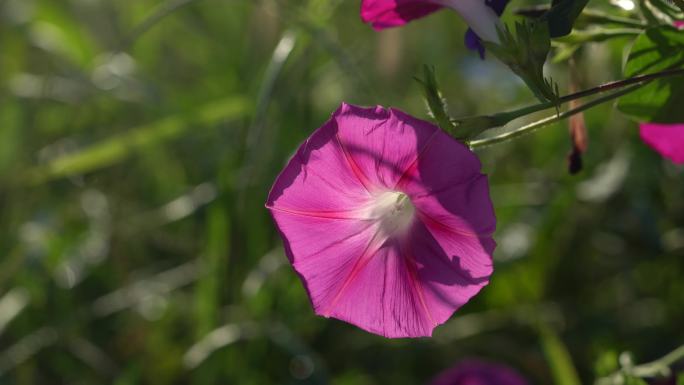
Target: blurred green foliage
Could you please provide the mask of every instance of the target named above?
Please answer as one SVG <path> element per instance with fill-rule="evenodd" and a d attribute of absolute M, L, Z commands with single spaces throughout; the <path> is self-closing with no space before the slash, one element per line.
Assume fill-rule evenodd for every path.
<path fill-rule="evenodd" d="M 521 82 L 501 64 L 463 50 L 464 25 L 454 13 L 442 12 L 402 28 L 377 33 L 359 21 L 357 0 L 145 0 L 116 2 L 100 0 L 0 0 L 0 384 L 333 384 L 337 385 L 420 384 L 464 357 L 482 357 L 510 364 L 538 384 L 590 382 L 618 368 L 618 352 L 631 351 L 638 363 L 657 358 L 684 342 L 684 173 L 639 142 L 636 127 L 607 104 L 586 113 L 590 144 L 582 174 L 567 175 L 566 156 L 571 146 L 565 122 L 521 139 L 478 150 L 490 183 L 498 218 L 496 268 L 491 284 L 427 340 L 387 340 L 338 321 L 315 317 L 297 276 L 288 265 L 277 234 L 263 206 L 270 184 L 298 145 L 342 102 L 390 105 L 427 119 L 417 76 L 423 63 L 434 65 L 452 116 L 493 113 L 535 101 Z M 623 56 L 631 36 L 619 36 L 572 51 L 580 85 L 584 88 L 621 77 Z M 559 62 L 546 68 L 567 94 L 568 64 Z"/>

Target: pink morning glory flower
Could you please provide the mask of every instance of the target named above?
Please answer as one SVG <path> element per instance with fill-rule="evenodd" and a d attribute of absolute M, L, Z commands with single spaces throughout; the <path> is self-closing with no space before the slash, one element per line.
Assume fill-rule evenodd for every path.
<path fill-rule="evenodd" d="M 642 123 L 640 126 L 640 135 L 643 141 L 662 155 L 677 164 L 684 164 L 684 123 L 680 124 L 670 124 Z"/>
<path fill-rule="evenodd" d="M 470 27 L 465 37 L 465 43 L 468 48 L 479 52 L 482 58 L 484 54 L 484 48 L 481 43 L 481 39 L 499 44 L 497 28 L 501 25 L 499 18 L 509 0 L 362 0 L 361 11 L 361 17 L 364 22 L 370 24 L 377 30 L 404 25 L 410 21 L 430 14 L 445 7 L 452 9 L 459 13 Z"/>
<path fill-rule="evenodd" d="M 301 146 L 274 183 L 266 204 L 270 210 L 283 239 L 288 258 L 301 278 L 317 314 L 346 321 L 370 332 L 393 338 L 430 336 L 434 328 L 445 321 L 488 283 L 492 270 L 491 255 L 496 245 L 492 237 L 496 222 L 489 194 L 487 178 L 480 171 L 481 165 L 474 153 L 432 124 L 412 117 L 396 109 L 366 108 L 343 104 L 324 125 L 315 131 Z"/>
<path fill-rule="evenodd" d="M 429 385 L 528 385 L 528 383 L 519 373 L 505 365 L 479 360 L 467 360 L 459 363 L 455 366 L 443 372 L 432 381 Z"/>
<path fill-rule="evenodd" d="M 679 29 L 684 29 L 684 21 L 675 21 L 674 24 L 675 27 Z"/>

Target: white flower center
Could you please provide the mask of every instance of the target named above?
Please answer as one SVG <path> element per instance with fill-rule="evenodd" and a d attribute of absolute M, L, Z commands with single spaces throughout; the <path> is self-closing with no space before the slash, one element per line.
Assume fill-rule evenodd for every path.
<path fill-rule="evenodd" d="M 377 196 L 372 206 L 370 214 L 372 218 L 376 218 L 380 223 L 380 230 L 385 236 L 389 237 L 401 234 L 407 230 L 412 222 L 414 217 L 415 209 L 409 197 L 405 194 L 400 192 L 388 191 Z"/>

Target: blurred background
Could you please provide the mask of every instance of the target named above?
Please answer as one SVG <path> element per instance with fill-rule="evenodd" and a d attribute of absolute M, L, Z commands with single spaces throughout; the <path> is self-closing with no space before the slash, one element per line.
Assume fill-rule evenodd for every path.
<path fill-rule="evenodd" d="M 429 339 L 387 340 L 336 320 L 315 317 L 303 288 L 288 262 L 264 204 L 270 185 L 296 147 L 342 103 L 394 106 L 423 119 L 428 118 L 416 77 L 424 64 L 434 65 L 453 116 L 495 112 L 535 102 L 531 94 L 515 76 L 494 59 L 483 61 L 463 48 L 465 25 L 454 12 L 444 11 L 401 28 L 378 33 L 359 21 L 359 0 L 0 0 L 0 384 L 420 384 L 462 359 L 478 357 L 511 365 L 536 384 L 553 384 L 558 373 L 577 374 L 583 384 L 616 370 L 620 352 L 631 351 L 636 363 L 661 357 L 684 342 L 684 173 L 641 143 L 636 127 L 607 104 L 586 114 L 590 142 L 581 174 L 568 175 L 566 158 L 571 146 L 566 122 L 545 128 L 521 139 L 477 150 L 489 179 L 498 220 L 495 272 L 489 285 Z M 583 88 L 620 78 L 623 56 L 632 38 L 618 37 L 576 51 L 575 82 Z M 569 65 L 564 61 L 547 68 L 568 94 Z M 511 10 L 531 3 L 513 0 L 504 20 L 514 20 Z M 619 9 L 601 2 L 611 12 Z"/>

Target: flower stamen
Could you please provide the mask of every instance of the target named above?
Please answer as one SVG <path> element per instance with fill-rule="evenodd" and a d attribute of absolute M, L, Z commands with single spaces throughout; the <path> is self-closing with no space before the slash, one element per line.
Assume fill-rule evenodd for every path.
<path fill-rule="evenodd" d="M 377 196 L 372 206 L 371 213 L 371 217 L 377 219 L 380 224 L 380 231 L 388 238 L 394 236 L 399 235 L 409 228 L 414 216 L 415 208 L 410 199 L 407 195 L 401 192 L 392 191 L 388 191 Z"/>

